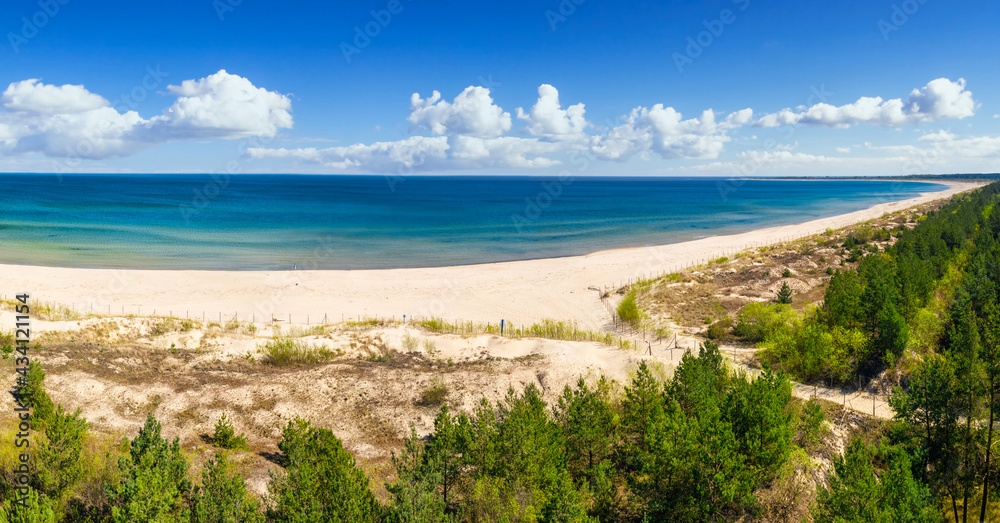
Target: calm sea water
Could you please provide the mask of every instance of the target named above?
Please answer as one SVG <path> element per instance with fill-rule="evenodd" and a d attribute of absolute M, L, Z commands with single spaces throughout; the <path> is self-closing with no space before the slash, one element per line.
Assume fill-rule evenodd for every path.
<path fill-rule="evenodd" d="M 792 181 L 659 178 L 578 178 L 571 180 L 530 177 L 411 177 L 396 180 L 372 176 L 246 175 L 213 178 L 209 175 L 63 175 L 0 174 L 0 263 L 84 267 L 229 269 L 348 268 L 382 268 L 456 265 L 583 254 L 609 248 L 671 243 L 713 235 L 727 234 L 839 214 L 944 188 L 937 184 L 870 181 Z"/>

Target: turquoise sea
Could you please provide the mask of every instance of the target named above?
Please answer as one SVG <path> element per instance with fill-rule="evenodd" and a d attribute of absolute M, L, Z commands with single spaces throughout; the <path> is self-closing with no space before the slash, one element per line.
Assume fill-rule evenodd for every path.
<path fill-rule="evenodd" d="M 945 188 L 931 183 L 842 180 L 735 180 L 708 178 L 589 178 L 414 176 L 409 177 L 286 175 L 100 175 L 0 174 L 0 263 L 54 266 L 248 270 L 306 268 L 339 269 L 444 266 L 575 255 L 612 248 L 673 243 L 707 236 L 728 234 L 836 215 Z"/>

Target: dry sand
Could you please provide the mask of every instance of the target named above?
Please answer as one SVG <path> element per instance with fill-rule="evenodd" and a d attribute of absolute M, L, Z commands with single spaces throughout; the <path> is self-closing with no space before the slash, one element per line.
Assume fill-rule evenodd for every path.
<path fill-rule="evenodd" d="M 610 320 L 598 297 L 598 289 L 614 287 L 635 278 L 663 273 L 752 247 L 805 236 L 875 218 L 887 212 L 946 197 L 981 186 L 973 183 L 947 182 L 948 190 L 924 194 L 916 198 L 881 204 L 862 211 L 790 225 L 661 246 L 608 250 L 580 256 L 453 267 L 379 270 L 222 271 L 138 270 L 57 268 L 15 265 L 0 265 L 5 292 L 30 292 L 34 300 L 72 305 L 79 312 L 171 315 L 228 320 L 237 315 L 240 320 L 268 321 L 274 316 L 295 323 L 339 322 L 341 318 L 417 316 L 496 323 L 503 319 L 523 325 L 544 318 L 577 321 L 582 328 L 597 329 Z"/>

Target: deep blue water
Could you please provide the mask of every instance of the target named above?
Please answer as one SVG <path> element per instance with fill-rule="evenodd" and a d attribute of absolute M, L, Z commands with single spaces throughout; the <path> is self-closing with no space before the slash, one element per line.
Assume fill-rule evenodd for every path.
<path fill-rule="evenodd" d="M 0 263 L 85 267 L 228 269 L 345 268 L 378 268 L 456 265 L 583 254 L 610 248 L 672 243 L 712 235 L 727 234 L 840 214 L 945 188 L 937 184 L 875 181 L 797 181 L 660 178 L 579 178 L 567 180 L 533 177 L 413 177 L 394 179 L 370 176 L 262 175 L 55 175 L 0 174 Z"/>

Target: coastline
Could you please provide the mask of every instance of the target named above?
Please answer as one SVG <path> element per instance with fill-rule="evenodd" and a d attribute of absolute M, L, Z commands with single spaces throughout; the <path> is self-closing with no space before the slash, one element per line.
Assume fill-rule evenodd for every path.
<path fill-rule="evenodd" d="M 576 256 L 446 267 L 361 270 L 233 271 L 85 269 L 0 264 L 6 292 L 29 292 L 36 301 L 64 304 L 82 313 L 165 315 L 264 321 L 276 314 L 283 322 L 304 323 L 336 322 L 357 317 L 441 317 L 452 320 L 498 323 L 502 319 L 522 325 L 546 318 L 577 321 L 583 329 L 599 329 L 607 320 L 607 314 L 595 291 L 634 279 L 669 272 L 756 246 L 772 244 L 862 222 L 893 211 L 953 196 L 984 184 L 961 182 L 934 182 L 949 186 L 945 191 L 924 193 L 915 198 L 879 204 L 864 210 L 800 223 L 658 246 L 614 249 Z"/>

